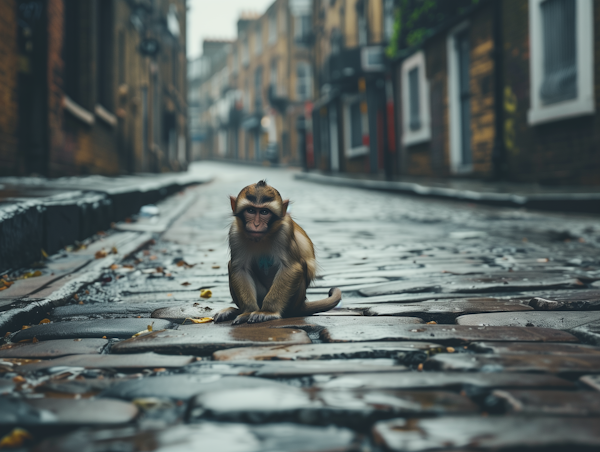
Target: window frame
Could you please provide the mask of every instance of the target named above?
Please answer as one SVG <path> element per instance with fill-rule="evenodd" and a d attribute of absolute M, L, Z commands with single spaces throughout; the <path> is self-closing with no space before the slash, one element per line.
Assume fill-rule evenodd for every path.
<path fill-rule="evenodd" d="M 358 95 L 352 95 L 348 96 L 343 96 L 343 110 L 344 132 L 344 155 L 348 158 L 353 158 L 363 156 L 369 154 L 369 145 L 363 145 L 356 147 L 352 147 L 352 141 L 351 130 L 352 126 L 351 115 L 351 106 L 356 103 L 358 103 L 360 109 L 360 104 L 363 99 Z M 369 136 L 368 121 L 363 121 L 362 126 L 366 126 L 366 130 L 361 130 L 363 136 Z M 362 116 L 366 116 L 364 112 Z"/>
<path fill-rule="evenodd" d="M 410 146 L 432 140 L 431 139 L 430 90 L 429 83 L 426 76 L 425 54 L 422 50 L 417 52 L 403 62 L 401 70 L 402 104 L 402 144 L 405 146 Z M 410 112 L 409 73 L 416 68 L 418 69 L 419 96 L 419 107 L 421 127 L 417 130 L 411 130 L 410 125 Z"/>
<path fill-rule="evenodd" d="M 546 123 L 595 113 L 594 78 L 594 6 L 592 0 L 577 0 L 576 7 L 576 44 L 577 88 L 578 92 L 576 98 L 555 103 L 548 105 L 544 105 L 539 94 L 543 79 L 543 68 L 544 60 L 542 12 L 541 6 L 546 0 L 529 0 L 530 60 L 530 108 L 528 112 L 528 124 L 533 125 Z"/>

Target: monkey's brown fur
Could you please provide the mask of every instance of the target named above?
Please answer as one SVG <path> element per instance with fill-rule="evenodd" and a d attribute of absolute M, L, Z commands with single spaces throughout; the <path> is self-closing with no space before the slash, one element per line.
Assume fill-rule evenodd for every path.
<path fill-rule="evenodd" d="M 241 190 L 237 197 L 231 197 L 231 206 L 234 217 L 229 233 L 229 242 L 231 253 L 231 259 L 228 266 L 230 291 L 237 308 L 228 308 L 221 311 L 215 316 L 215 322 L 219 322 L 234 319 L 234 324 L 245 323 L 256 323 L 285 317 L 304 316 L 329 310 L 335 307 L 341 299 L 341 291 L 337 288 L 330 289 L 328 298 L 314 302 L 306 302 L 306 291 L 316 274 L 316 263 L 313 244 L 303 229 L 295 223 L 287 212 L 289 201 L 282 199 L 278 191 L 262 180 Z"/>

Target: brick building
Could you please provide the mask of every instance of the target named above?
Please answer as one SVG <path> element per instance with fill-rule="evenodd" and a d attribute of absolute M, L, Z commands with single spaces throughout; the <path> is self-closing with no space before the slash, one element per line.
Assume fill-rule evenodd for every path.
<path fill-rule="evenodd" d="M 0 76 L 3 80 L 0 93 L 7 107 L 0 119 L 0 175 L 20 175 L 37 174 L 52 176 L 83 174 L 117 174 L 126 172 L 175 170 L 185 167 L 187 160 L 187 120 L 185 39 L 186 29 L 186 2 L 182 0 L 6 0 L 0 4 L 2 41 L 0 45 Z"/>
<path fill-rule="evenodd" d="M 400 152 L 399 166 L 395 169 L 399 174 L 413 176 L 499 178 L 507 180 L 548 184 L 600 184 L 600 115 L 596 114 L 600 84 L 600 66 L 594 63 L 600 55 L 600 0 L 502 0 L 460 1 L 452 0 L 444 4 L 449 8 L 455 7 L 454 11 L 446 10 L 442 21 L 427 24 L 423 38 L 415 45 L 399 45 L 398 58 L 394 64 Z"/>
<path fill-rule="evenodd" d="M 197 62 L 198 70 L 190 79 L 197 80 L 196 74 L 203 71 L 202 80 L 190 95 L 201 106 L 199 115 L 201 124 L 198 129 L 199 155 L 203 158 L 218 158 L 260 162 L 267 161 L 285 164 L 299 164 L 304 161 L 306 116 L 313 94 L 312 0 L 275 0 L 263 14 L 243 13 L 237 24 L 238 37 L 232 42 L 220 41 L 222 45 L 214 52 L 207 52 L 206 45 L 218 45 L 219 41 L 209 40 L 204 43 L 203 63 Z"/>

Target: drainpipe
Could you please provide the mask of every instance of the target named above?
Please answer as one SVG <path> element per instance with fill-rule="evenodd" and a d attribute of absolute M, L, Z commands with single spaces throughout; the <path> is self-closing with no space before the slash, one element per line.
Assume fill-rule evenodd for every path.
<path fill-rule="evenodd" d="M 495 125 L 495 136 L 492 153 L 493 179 L 498 180 L 507 178 L 507 166 L 504 136 L 504 60 L 503 55 L 504 51 L 503 34 L 502 0 L 494 0 L 493 6 L 494 10 L 493 28 L 494 50 L 494 80 L 495 78 L 494 91 Z"/>

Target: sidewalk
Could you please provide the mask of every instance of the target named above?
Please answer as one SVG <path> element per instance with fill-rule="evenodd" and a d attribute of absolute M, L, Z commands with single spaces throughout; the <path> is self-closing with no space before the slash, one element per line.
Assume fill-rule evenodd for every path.
<path fill-rule="evenodd" d="M 129 216 L 138 212 L 142 206 L 154 203 L 190 185 L 208 182 L 211 178 L 187 173 L 171 173 L 167 174 L 145 174 L 117 177 L 94 176 L 61 178 L 52 180 L 41 178 L 20 178 L 12 177 L 0 178 L 0 275 L 40 259 L 43 250 L 50 255 L 67 246 L 83 240 L 100 231 L 108 229 L 113 222 L 124 220 Z"/>
<path fill-rule="evenodd" d="M 358 175 L 334 175 L 315 172 L 295 174 L 296 179 L 309 181 L 324 184 L 403 193 L 421 196 L 442 198 L 504 206 L 519 207 L 540 210 L 587 213 L 600 213 L 600 187 L 555 187 L 548 188 L 533 184 L 504 183 L 488 182 L 473 180 L 446 180 L 407 178 L 395 181 L 389 181 L 365 178 Z"/>

